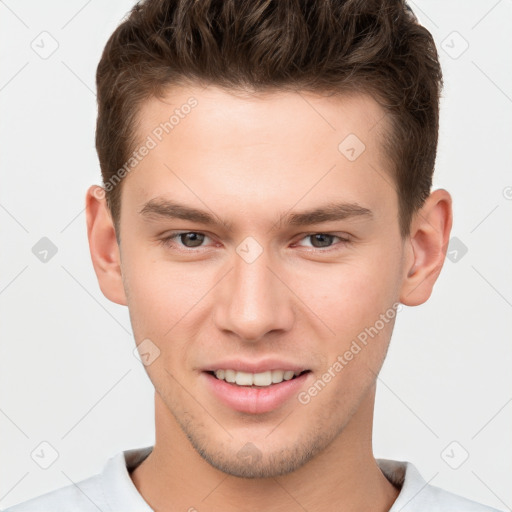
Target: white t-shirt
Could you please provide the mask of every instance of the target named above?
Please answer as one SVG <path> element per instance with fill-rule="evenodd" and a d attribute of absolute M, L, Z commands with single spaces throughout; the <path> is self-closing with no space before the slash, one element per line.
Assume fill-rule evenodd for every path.
<path fill-rule="evenodd" d="M 9 508 L 3 512 L 151 512 L 151 508 L 139 493 L 130 477 L 129 472 L 139 465 L 151 452 L 153 446 L 120 452 L 108 460 L 102 472 L 79 482 L 50 492 Z M 482 505 L 429 484 L 423 478 L 412 463 L 383 459 L 376 459 L 381 470 L 390 482 L 401 488 L 400 493 L 389 512 L 499 512 L 498 510 Z"/>

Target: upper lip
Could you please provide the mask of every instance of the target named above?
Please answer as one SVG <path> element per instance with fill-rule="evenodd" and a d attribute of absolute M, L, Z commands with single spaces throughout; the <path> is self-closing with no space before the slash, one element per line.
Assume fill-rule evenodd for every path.
<path fill-rule="evenodd" d="M 231 369 L 237 371 L 252 373 L 260 373 L 272 370 L 279 370 L 299 372 L 307 370 L 309 369 L 302 365 L 278 359 L 268 359 L 257 361 L 250 361 L 239 359 L 232 360 L 224 360 L 216 362 L 202 368 L 202 371 L 215 371 L 221 369 Z"/>

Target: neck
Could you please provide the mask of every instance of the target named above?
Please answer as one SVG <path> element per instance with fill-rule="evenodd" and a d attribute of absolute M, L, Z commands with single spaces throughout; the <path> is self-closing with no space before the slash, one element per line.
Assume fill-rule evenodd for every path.
<path fill-rule="evenodd" d="M 195 450 L 157 393 L 155 395 L 156 441 L 153 451 L 130 475 L 138 491 L 155 511 L 164 512 L 175 510 L 204 510 L 233 512 L 248 508 L 280 512 L 303 508 L 311 512 L 335 510 L 354 511 L 363 509 L 378 512 L 388 512 L 400 492 L 384 476 L 373 457 L 371 432 L 375 392 L 373 387 L 343 430 L 327 448 L 303 466 L 292 473 L 272 478 L 240 478 L 225 474 L 208 464 Z"/>

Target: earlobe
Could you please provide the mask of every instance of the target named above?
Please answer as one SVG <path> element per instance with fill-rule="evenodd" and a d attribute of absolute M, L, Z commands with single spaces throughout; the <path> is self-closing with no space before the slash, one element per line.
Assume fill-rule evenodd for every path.
<path fill-rule="evenodd" d="M 127 304 L 122 278 L 121 268 L 120 253 L 112 218 L 105 199 L 103 188 L 93 184 L 88 190 L 86 196 L 86 209 L 87 231 L 91 256 L 93 265 L 101 291 L 112 302 L 123 305 Z"/>
<path fill-rule="evenodd" d="M 435 283 L 443 266 L 452 225 L 452 200 L 450 194 L 445 189 L 440 189 L 431 193 L 420 210 L 415 215 L 411 227 L 410 238 L 408 242 L 410 246 L 410 256 L 406 262 L 405 275 L 402 286 L 400 302 L 409 306 L 414 306 L 422 304 L 427 301 L 431 294 Z"/>

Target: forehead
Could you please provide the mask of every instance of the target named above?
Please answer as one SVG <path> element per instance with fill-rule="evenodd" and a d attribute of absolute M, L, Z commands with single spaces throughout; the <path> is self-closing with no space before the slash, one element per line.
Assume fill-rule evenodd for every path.
<path fill-rule="evenodd" d="M 128 174 L 125 181 L 134 183 L 130 196 L 140 204 L 160 195 L 172 194 L 197 206 L 210 200 L 228 200 L 234 212 L 265 202 L 268 206 L 283 206 L 278 214 L 299 201 L 303 207 L 315 205 L 322 198 L 331 201 L 341 199 L 352 202 L 366 203 L 396 201 L 395 192 L 381 141 L 383 132 L 388 129 L 386 114 L 380 105 L 369 96 L 358 94 L 338 96 L 324 96 L 307 92 L 242 93 L 209 87 L 178 87 L 170 89 L 165 97 L 148 99 L 139 111 L 137 131 L 138 146 L 151 139 L 153 147 L 139 163 L 136 171 Z M 221 208 L 227 208 L 229 203 L 221 203 Z M 374 204 L 372 210 L 378 210 L 380 205 Z"/>
<path fill-rule="evenodd" d="M 212 85 L 201 87 L 192 85 L 188 87 L 173 87 L 161 98 L 152 97 L 144 102 L 138 112 L 136 133 L 139 143 L 152 132 L 157 139 L 179 132 L 186 136 L 191 130 L 203 145 L 227 146 L 272 141 L 272 136 L 279 134 L 279 143 L 293 143 L 307 132 L 309 140 L 313 143 L 323 140 L 330 144 L 337 141 L 342 135 L 355 134 L 367 145 L 390 128 L 385 111 L 371 96 L 354 92 L 328 96 L 304 91 L 298 92 L 281 91 L 263 92 L 247 92 L 225 89 Z M 227 131 L 229 138 L 224 137 Z"/>

